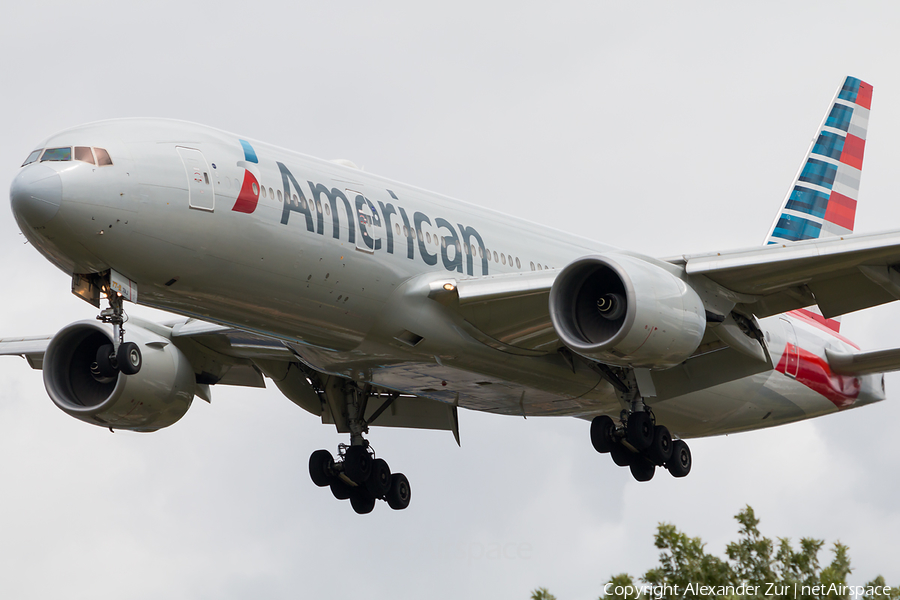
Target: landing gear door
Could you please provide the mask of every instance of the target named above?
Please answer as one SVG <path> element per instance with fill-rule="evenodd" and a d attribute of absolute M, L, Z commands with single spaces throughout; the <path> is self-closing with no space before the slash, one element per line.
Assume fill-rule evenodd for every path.
<path fill-rule="evenodd" d="M 381 248 L 384 235 L 382 219 L 375 205 L 360 192 L 348 189 L 347 196 L 354 208 L 357 218 L 357 225 L 356 246 L 358 250 L 369 253 L 373 253 Z"/>
<path fill-rule="evenodd" d="M 799 369 L 799 348 L 796 333 L 792 323 L 788 320 L 782 318 L 781 320 L 787 342 L 785 350 L 785 374 L 796 379 Z"/>
<path fill-rule="evenodd" d="M 215 202 L 211 171 L 205 158 L 200 150 L 178 146 L 177 150 L 185 168 L 188 181 L 189 208 L 213 212 Z"/>

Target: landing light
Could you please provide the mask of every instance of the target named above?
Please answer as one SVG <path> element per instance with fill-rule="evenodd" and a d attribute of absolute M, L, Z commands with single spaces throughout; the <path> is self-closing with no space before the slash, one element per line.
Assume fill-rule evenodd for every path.
<path fill-rule="evenodd" d="M 455 284 L 451 283 L 448 282 L 443 285 L 443 289 L 449 292 L 451 292 L 455 290 Z"/>

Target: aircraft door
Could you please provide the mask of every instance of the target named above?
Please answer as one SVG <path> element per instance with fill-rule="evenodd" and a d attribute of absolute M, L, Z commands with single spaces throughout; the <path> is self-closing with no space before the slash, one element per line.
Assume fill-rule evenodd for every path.
<path fill-rule="evenodd" d="M 213 212 L 215 199 L 212 178 L 209 166 L 202 153 L 196 149 L 178 146 L 176 148 L 183 162 L 188 180 L 188 192 L 189 208 Z"/>
<path fill-rule="evenodd" d="M 357 217 L 358 230 L 356 237 L 356 246 L 358 250 L 369 253 L 373 253 L 381 248 L 384 235 L 382 219 L 375 205 L 360 192 L 348 189 L 347 195 L 354 207 Z"/>
<path fill-rule="evenodd" d="M 792 323 L 788 320 L 783 318 L 781 320 L 784 329 L 787 342 L 785 352 L 785 374 L 796 379 L 799 369 L 799 348 L 796 333 Z"/>

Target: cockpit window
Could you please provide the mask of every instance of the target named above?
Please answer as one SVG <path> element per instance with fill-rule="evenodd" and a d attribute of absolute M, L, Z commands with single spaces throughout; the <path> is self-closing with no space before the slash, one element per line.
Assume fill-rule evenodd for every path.
<path fill-rule="evenodd" d="M 49 148 L 45 150 L 41 158 L 41 162 L 50 161 L 70 161 L 72 156 L 72 151 L 71 147 L 67 147 L 63 148 Z"/>
<path fill-rule="evenodd" d="M 76 146 L 74 149 L 74 158 L 76 161 L 80 161 L 92 164 L 95 164 L 93 154 L 90 147 L 82 147 Z"/>
<path fill-rule="evenodd" d="M 29 155 L 25 161 L 22 165 L 23 166 L 30 164 L 38 160 L 43 150 L 44 149 L 38 149 L 29 154 Z"/>
<path fill-rule="evenodd" d="M 113 163 L 108 153 L 105 149 L 96 147 L 93 149 L 95 154 L 98 166 L 108 166 L 113 164 Z"/>

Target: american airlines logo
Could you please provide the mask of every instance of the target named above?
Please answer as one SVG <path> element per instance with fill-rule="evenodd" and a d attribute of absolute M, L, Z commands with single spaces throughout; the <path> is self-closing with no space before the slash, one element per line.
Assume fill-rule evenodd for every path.
<path fill-rule="evenodd" d="M 292 213 L 301 214 L 308 232 L 326 236 L 325 212 L 331 213 L 331 237 L 341 240 L 342 214 L 345 218 L 347 241 L 371 252 L 382 251 L 392 254 L 405 251 L 408 259 L 415 260 L 417 255 L 426 265 L 437 265 L 439 259 L 446 270 L 473 275 L 479 262 L 481 267 L 481 275 L 489 275 L 489 263 L 483 239 L 475 228 L 458 223 L 454 224 L 443 218 L 433 218 L 417 210 L 410 216 L 403 207 L 391 202 L 377 201 L 377 205 L 360 193 L 345 191 L 308 181 L 303 186 L 284 163 L 276 162 L 282 177 L 284 202 L 281 223 L 287 226 Z M 233 211 L 252 213 L 258 202 L 259 192 L 256 178 L 249 170 L 245 172 L 245 181 Z M 428 233 L 426 237 L 433 237 L 435 247 L 431 250 L 422 228 L 427 225 L 435 234 Z M 386 190 L 394 201 L 399 200 L 392 190 Z"/>

